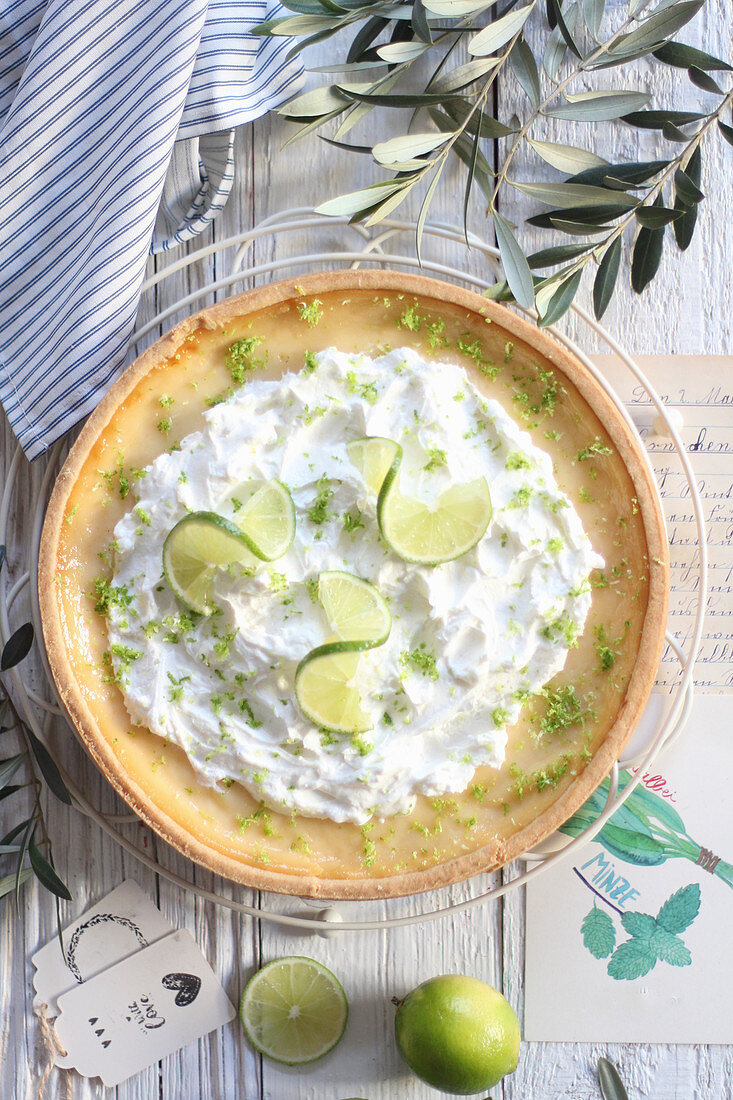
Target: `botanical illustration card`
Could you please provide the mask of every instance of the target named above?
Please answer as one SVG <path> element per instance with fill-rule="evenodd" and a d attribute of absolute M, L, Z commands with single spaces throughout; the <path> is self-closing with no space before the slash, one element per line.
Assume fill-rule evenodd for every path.
<path fill-rule="evenodd" d="M 729 697 L 705 695 L 697 699 L 685 734 L 658 760 L 596 839 L 527 886 L 525 1038 L 546 1041 L 733 1043 L 733 821 L 729 799 L 733 752 Z M 608 789 L 608 781 L 561 830 L 575 836 L 602 810 Z M 631 773 L 622 773 L 621 785 L 628 783 Z"/>

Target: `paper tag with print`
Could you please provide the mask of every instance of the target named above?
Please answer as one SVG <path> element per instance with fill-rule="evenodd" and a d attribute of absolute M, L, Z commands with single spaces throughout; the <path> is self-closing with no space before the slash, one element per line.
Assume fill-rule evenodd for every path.
<path fill-rule="evenodd" d="M 73 1068 L 86 1077 L 100 1077 L 106 1086 L 113 1087 L 187 1044 L 230 1021 L 236 1011 L 189 932 L 180 930 L 143 949 L 58 998 L 59 1015 L 54 1026 L 65 1056 L 57 1055 L 56 1064 L 64 1068 Z"/>
<path fill-rule="evenodd" d="M 46 1004 L 46 1014 L 51 1017 L 58 1015 L 58 998 L 78 985 L 149 945 L 175 929 L 134 881 L 126 880 L 64 930 L 63 939 L 66 961 L 62 956 L 58 938 L 54 938 L 31 957 L 36 970 L 34 978 L 34 1009 Z"/>

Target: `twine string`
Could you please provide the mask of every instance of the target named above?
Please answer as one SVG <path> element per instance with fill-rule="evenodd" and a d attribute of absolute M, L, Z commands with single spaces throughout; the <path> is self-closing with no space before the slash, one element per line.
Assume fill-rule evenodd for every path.
<path fill-rule="evenodd" d="M 46 1086 L 51 1073 L 55 1065 L 56 1055 L 66 1056 L 67 1052 L 63 1047 L 55 1030 L 47 1014 L 48 1004 L 42 1003 L 36 1013 L 40 1026 L 45 1064 L 37 1089 L 36 1100 L 44 1100 Z M 70 1072 L 66 1071 L 63 1074 L 65 1100 L 73 1100 L 72 1081 Z"/>

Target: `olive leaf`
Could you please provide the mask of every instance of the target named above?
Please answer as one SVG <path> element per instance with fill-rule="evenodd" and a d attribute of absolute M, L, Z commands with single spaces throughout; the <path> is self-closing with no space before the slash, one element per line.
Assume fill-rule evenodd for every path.
<path fill-rule="evenodd" d="M 435 94 L 463 89 L 491 71 L 499 62 L 498 58 L 489 57 L 472 60 L 438 76 L 431 84 L 431 89 Z"/>
<path fill-rule="evenodd" d="M 468 45 L 468 53 L 474 56 L 484 56 L 494 52 L 509 42 L 523 27 L 534 5 L 530 4 L 525 7 L 511 10 L 478 32 L 470 41 Z"/>
<path fill-rule="evenodd" d="M 626 117 L 649 103 L 650 97 L 643 93 L 628 91 L 617 92 L 601 91 L 593 91 L 574 95 L 565 94 L 567 102 L 544 112 L 548 117 L 574 121 L 608 121 Z"/>
<path fill-rule="evenodd" d="M 721 133 L 729 144 L 733 145 L 733 127 L 724 123 L 718 118 L 717 124 Z"/>
<path fill-rule="evenodd" d="M 442 108 L 457 125 L 464 125 L 473 134 L 478 128 L 482 137 L 493 138 L 508 136 L 516 132 L 516 128 L 500 122 L 483 111 L 476 111 L 472 113 L 470 107 L 464 102 L 445 99 L 441 104 Z"/>
<path fill-rule="evenodd" d="M 539 327 L 547 327 L 556 323 L 570 308 L 581 282 L 583 271 L 579 269 L 561 283 L 548 302 L 541 315 L 539 322 Z"/>
<path fill-rule="evenodd" d="M 22 885 L 33 875 L 32 869 L 24 869 L 18 877 L 15 873 L 9 874 L 0 879 L 0 899 Z"/>
<path fill-rule="evenodd" d="M 729 63 L 688 45 L 672 41 L 668 41 L 654 51 L 655 58 L 670 66 L 688 69 L 692 67 L 705 71 L 731 71 L 733 67 Z"/>
<path fill-rule="evenodd" d="M 560 171 L 573 175 L 586 169 L 594 167 L 607 166 L 608 162 L 596 154 L 577 147 L 563 144 L 527 138 L 527 142 L 544 161 Z"/>
<path fill-rule="evenodd" d="M 33 732 L 30 728 L 26 728 L 25 732 L 34 756 L 45 781 L 51 790 L 58 799 L 68 805 L 72 805 L 72 799 L 61 776 L 57 766 L 45 746 Z"/>
<path fill-rule="evenodd" d="M 684 144 L 688 142 L 688 135 L 678 127 L 667 121 L 662 127 L 662 134 L 665 139 L 669 141 L 675 142 L 680 144 Z"/>
<path fill-rule="evenodd" d="M 581 58 L 582 54 L 566 22 L 562 8 L 559 0 L 548 0 L 548 9 L 552 14 L 552 19 L 556 27 L 559 31 L 566 45 L 576 57 Z"/>
<path fill-rule="evenodd" d="M 370 209 L 382 199 L 402 189 L 402 181 L 391 180 L 376 183 L 357 191 L 345 194 L 334 199 L 326 201 L 315 208 L 317 213 L 333 216 L 352 216 L 365 209 Z"/>
<path fill-rule="evenodd" d="M 664 228 L 655 228 L 641 227 L 633 248 L 631 274 L 631 281 L 632 287 L 636 293 L 641 294 L 655 276 L 660 265 L 663 250 Z M 656 847 L 660 850 L 662 846 L 655 842 Z"/>
<path fill-rule="evenodd" d="M 588 168 L 574 176 L 570 182 L 609 186 L 611 182 L 616 186 L 622 186 L 628 189 L 636 187 L 646 182 L 668 166 L 668 161 L 657 160 L 657 161 L 633 163 L 629 164 L 605 164 L 596 168 Z"/>
<path fill-rule="evenodd" d="M 555 26 L 548 38 L 542 61 L 543 67 L 548 77 L 552 80 L 556 80 L 567 51 L 567 45 L 559 27 Z M 579 14 L 578 3 L 573 3 L 568 8 L 565 17 L 565 25 L 574 34 L 578 22 Z"/>
<path fill-rule="evenodd" d="M 385 165 L 389 165 L 408 158 L 420 156 L 437 148 L 448 140 L 449 135 L 432 131 L 424 133 L 415 133 L 390 139 L 375 145 L 372 150 L 375 160 Z"/>
<path fill-rule="evenodd" d="M 25 758 L 25 753 L 20 753 L 0 761 L 0 791 L 7 786 L 20 767 Z"/>
<path fill-rule="evenodd" d="M 492 212 L 495 227 L 498 245 L 507 282 L 517 302 L 526 308 L 531 308 L 534 301 L 534 288 L 530 268 L 509 224 L 496 210 Z"/>
<path fill-rule="evenodd" d="M 509 280 L 490 293 L 528 306 L 535 296 L 544 325 L 569 308 L 587 265 L 598 263 L 593 284 L 594 310 L 603 314 L 618 284 L 623 238 L 635 225 L 639 231 L 631 250 L 631 285 L 640 290 L 650 283 L 661 263 L 665 225 L 672 224 L 678 247 L 689 246 L 701 200 L 698 146 L 716 124 L 724 139 L 733 143 L 733 127 L 722 120 L 732 95 L 724 87 L 733 65 L 673 38 L 701 9 L 704 0 L 659 0 L 651 11 L 648 0 L 630 0 L 602 42 L 605 0 L 544 0 L 551 31 L 534 47 L 524 38 L 524 25 L 539 0 L 430 0 L 376 3 L 365 0 L 285 0 L 291 15 L 258 25 L 257 34 L 296 36 L 287 58 L 342 31 L 350 35 L 344 58 L 334 57 L 315 71 L 331 76 L 326 85 L 298 94 L 279 110 L 296 128 L 285 143 L 305 138 L 335 120 L 335 130 L 323 138 L 341 153 L 367 153 L 393 176 L 321 204 L 319 212 L 375 225 L 420 189 L 416 240 L 419 254 L 429 208 L 450 158 L 457 157 L 466 168 L 463 208 L 467 227 L 471 197 L 480 189 L 493 222 Z M 595 154 L 593 141 L 583 142 L 584 148 L 536 138 L 531 128 L 542 117 L 596 125 L 621 119 L 630 126 L 657 130 L 673 147 L 665 160 L 610 165 Z M 613 66 L 625 70 L 628 61 L 640 56 L 686 73 L 693 87 L 723 99 L 711 111 L 650 108 L 650 97 L 640 89 L 587 88 L 572 94 L 575 79 Z M 531 213 L 527 223 L 580 239 L 554 248 L 574 250 L 569 267 L 558 250 L 545 266 L 559 268 L 549 278 L 533 277 L 514 228 L 498 211 L 507 183 L 550 207 L 544 214 Z M 410 110 L 409 132 L 385 139 L 346 141 L 346 136 L 372 114 Z M 506 164 L 527 144 L 540 159 L 568 178 L 559 182 L 513 181 Z M 526 95 L 524 119 L 495 117 L 498 98 L 491 90 L 511 72 Z M 498 147 L 485 148 L 483 142 L 505 137 L 505 164 L 492 164 Z M 666 207 L 660 193 L 674 177 L 674 210 Z M 655 859 L 667 857 L 651 849 L 657 838 L 648 835 L 648 850 L 636 856 Z M 541 89 L 538 57 L 553 87 Z M 461 46 L 469 58 L 455 65 L 453 52 Z M 436 126 L 436 133 L 426 131 L 427 118 Z"/>
<path fill-rule="evenodd" d="M 659 228 L 676 220 L 681 217 L 683 211 L 656 206 L 650 207 L 640 207 L 635 210 L 635 217 L 641 225 L 651 228 Z"/>
<path fill-rule="evenodd" d="M 619 271 L 622 248 L 622 242 L 620 237 L 616 237 L 604 253 L 594 280 L 593 293 L 594 314 L 599 321 L 606 311 L 612 297 Z"/>
<path fill-rule="evenodd" d="M 621 116 L 622 121 L 638 128 L 655 129 L 662 129 L 667 123 L 677 127 L 698 121 L 706 117 L 703 113 L 687 111 L 671 110 L 646 110 L 644 111 L 632 111 Z"/>
<path fill-rule="evenodd" d="M 538 107 L 540 103 L 540 86 L 537 65 L 531 49 L 524 38 L 520 38 L 515 43 L 509 55 L 509 64 L 516 79 L 527 95 L 534 108 Z"/>
<path fill-rule="evenodd" d="M 30 838 L 28 854 L 33 872 L 44 887 L 59 898 L 70 901 L 72 897 L 68 889 L 59 877 L 51 863 L 44 857 L 36 845 L 33 837 Z"/>
<path fill-rule="evenodd" d="M 690 177 L 681 168 L 676 171 L 674 178 L 675 192 L 682 202 L 688 205 L 694 205 L 700 202 L 704 198 L 703 194 Z"/>
<path fill-rule="evenodd" d="M 634 58 L 652 51 L 662 45 L 668 36 L 675 33 L 688 23 L 704 5 L 705 0 L 687 0 L 665 10 L 658 11 L 646 18 L 638 29 L 620 37 L 608 50 L 609 58 Z"/>
<path fill-rule="evenodd" d="M 583 0 L 582 7 L 584 20 L 587 28 L 592 38 L 597 41 L 599 36 L 601 26 L 605 10 L 605 0 Z"/>
<path fill-rule="evenodd" d="M 681 216 L 673 223 L 673 229 L 677 246 L 684 252 L 691 243 L 698 217 L 698 202 L 687 203 L 676 187 L 675 210 Z M 701 167 L 702 161 L 700 148 L 698 145 L 689 161 L 685 174 L 692 186 L 698 190 L 701 179 Z"/>
<path fill-rule="evenodd" d="M 583 245 L 559 245 L 540 250 L 527 257 L 527 261 L 530 268 L 540 268 L 552 266 L 576 258 L 587 251 L 587 247 Z"/>
<path fill-rule="evenodd" d="M 703 70 L 692 65 L 688 70 L 688 75 L 691 82 L 697 87 L 712 94 L 723 95 L 724 93 L 718 83 Z"/>
<path fill-rule="evenodd" d="M 288 101 L 285 105 L 277 108 L 277 113 L 286 118 L 312 118 L 346 108 L 351 101 L 346 93 L 333 85 L 325 85 L 309 91 Z M 365 89 L 371 87 L 372 83 L 366 83 L 361 86 Z"/>
<path fill-rule="evenodd" d="M 377 48 L 377 53 L 379 57 L 388 62 L 393 63 L 416 59 L 424 53 L 427 47 L 425 41 L 414 40 L 406 42 L 392 42 Z"/>
<path fill-rule="evenodd" d="M 33 625 L 29 622 L 24 624 L 15 631 L 4 645 L 0 659 L 0 670 L 6 671 L 14 667 L 27 656 L 33 643 L 34 633 Z"/>
<path fill-rule="evenodd" d="M 477 14 L 495 5 L 498 0 L 423 0 L 424 5 L 427 10 L 435 15 L 462 18 L 469 15 Z"/>
<path fill-rule="evenodd" d="M 623 209 L 630 209 L 636 205 L 637 200 L 621 191 L 614 191 L 596 186 L 572 183 L 550 183 L 510 181 L 516 189 L 547 204 L 569 209 L 578 207 L 601 206 Z"/>
<path fill-rule="evenodd" d="M 611 1062 L 604 1058 L 599 1058 L 597 1069 L 601 1094 L 604 1100 L 629 1100 L 627 1092 L 623 1084 L 616 1068 Z"/>
<path fill-rule="evenodd" d="M 15 896 L 16 912 L 19 912 L 19 895 L 23 870 L 24 859 L 35 830 L 36 820 L 36 815 L 34 812 L 29 818 L 26 823 L 19 848 L 16 866 L 15 879 Z"/>
<path fill-rule="evenodd" d="M 535 215 L 527 219 L 528 224 L 544 228 L 550 228 L 557 227 L 560 223 L 587 226 L 592 226 L 596 229 L 602 229 L 606 223 L 617 219 L 627 212 L 625 207 L 614 205 L 598 205 L 585 207 L 573 207 L 555 210 Z"/>

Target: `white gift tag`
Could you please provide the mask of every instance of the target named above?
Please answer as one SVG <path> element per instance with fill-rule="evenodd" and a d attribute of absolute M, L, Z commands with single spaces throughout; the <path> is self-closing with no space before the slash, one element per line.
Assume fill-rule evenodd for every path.
<path fill-rule="evenodd" d="M 230 1021 L 235 1016 L 235 1009 L 188 931 L 180 930 L 138 952 L 59 997 L 58 1004 L 60 1014 L 55 1022 L 56 1034 L 67 1055 L 56 1057 L 56 1064 L 64 1068 L 74 1067 L 84 1076 L 101 1078 L 105 1086 L 112 1087 L 190 1042 Z"/>
<path fill-rule="evenodd" d="M 58 997 L 171 932 L 174 928 L 133 880 L 126 880 L 64 930 L 63 939 L 67 960 L 63 956 L 56 936 L 32 957 L 36 972 L 34 979 L 34 1009 L 46 1003 L 49 1018 L 58 1015 Z"/>

